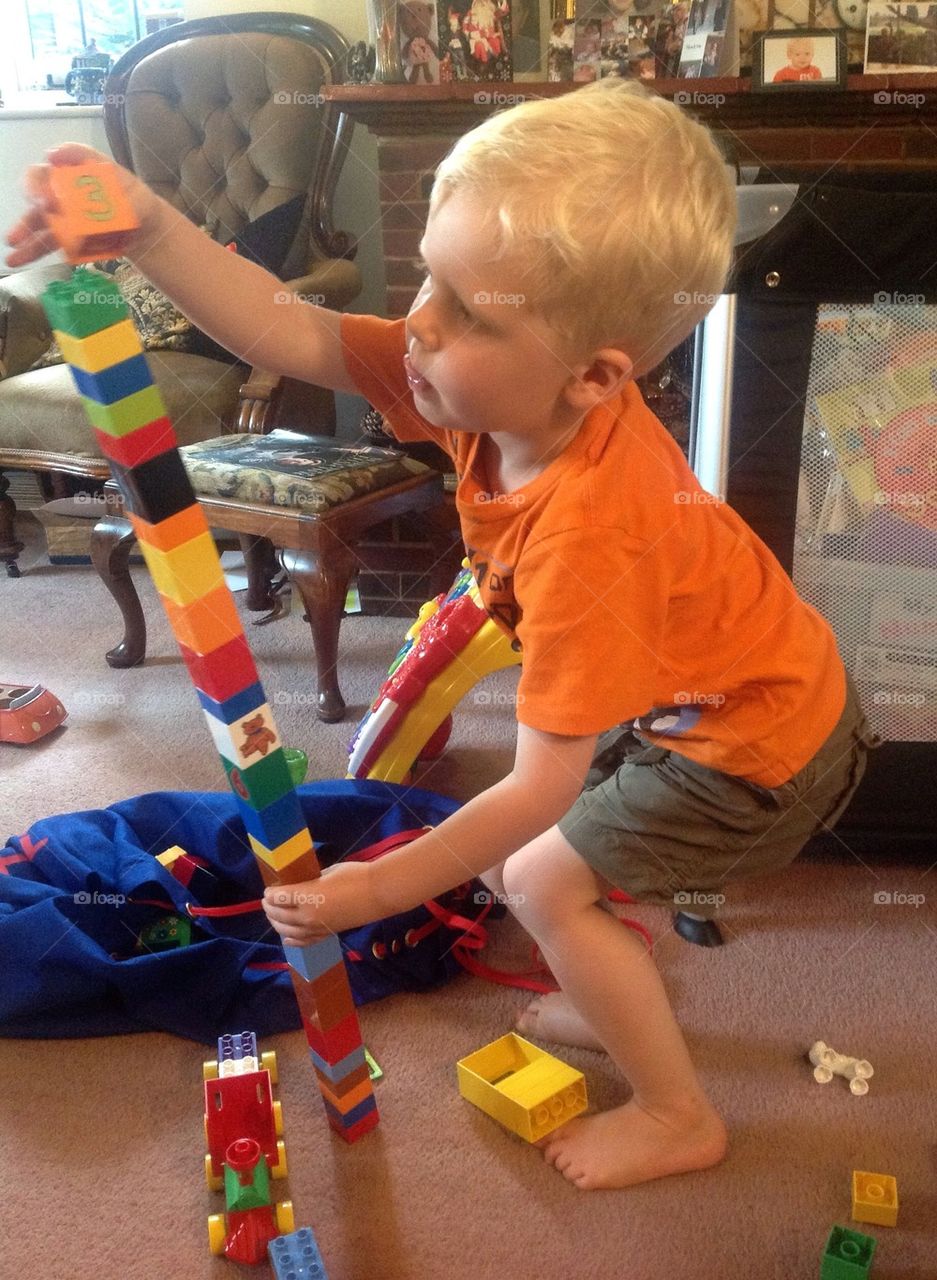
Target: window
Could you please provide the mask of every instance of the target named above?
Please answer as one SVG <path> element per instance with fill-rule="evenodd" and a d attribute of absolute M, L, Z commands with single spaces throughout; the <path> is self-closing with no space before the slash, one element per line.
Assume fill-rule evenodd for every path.
<path fill-rule="evenodd" d="M 143 37 L 183 18 L 183 3 L 170 0 L 14 0 L 14 7 L 22 11 L 13 25 L 13 58 L 16 82 L 20 91 L 57 89 L 56 98 L 61 101 L 69 72 L 73 70 L 72 60 L 77 57 L 109 57 L 112 64 L 131 46 Z"/>

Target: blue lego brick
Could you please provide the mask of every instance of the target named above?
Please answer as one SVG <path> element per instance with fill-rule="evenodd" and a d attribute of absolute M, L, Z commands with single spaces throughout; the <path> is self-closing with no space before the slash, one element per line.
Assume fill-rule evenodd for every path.
<path fill-rule="evenodd" d="M 344 962 L 339 939 L 335 934 L 301 948 L 288 946 L 283 947 L 287 961 L 293 969 L 308 981 L 313 982 L 338 964 Z"/>
<path fill-rule="evenodd" d="M 153 379 L 144 354 L 139 354 L 93 373 L 71 366 L 71 373 L 79 394 L 101 404 L 109 405 L 136 393 L 153 384 Z"/>
<path fill-rule="evenodd" d="M 253 710 L 262 706 L 267 700 L 262 686 L 258 681 L 239 691 L 223 702 L 219 702 L 197 688 L 197 695 L 204 709 L 224 724 L 230 725 L 245 717 Z"/>
<path fill-rule="evenodd" d="M 312 1229 L 304 1227 L 271 1240 L 268 1246 L 268 1253 L 276 1280 L 329 1280 Z"/>
<path fill-rule="evenodd" d="M 351 1110 L 343 1114 L 327 1099 L 323 1097 L 323 1102 L 328 1116 L 339 1128 L 350 1129 L 359 1121 L 376 1109 L 376 1101 L 372 1093 Z"/>
<path fill-rule="evenodd" d="M 273 850 L 285 843 L 300 832 L 306 830 L 306 823 L 295 791 L 291 789 L 278 799 L 261 810 L 256 809 L 238 793 L 234 793 L 241 819 L 247 832 L 267 848 Z"/>
<path fill-rule="evenodd" d="M 363 1045 L 357 1047 L 335 1064 L 330 1064 L 310 1047 L 308 1051 L 315 1067 L 333 1084 L 339 1084 L 349 1074 L 361 1065 L 367 1065 Z"/>
<path fill-rule="evenodd" d="M 228 1034 L 219 1037 L 217 1058 L 218 1062 L 240 1060 L 251 1056 L 260 1062 L 255 1032 L 245 1031 L 240 1033 Z"/>

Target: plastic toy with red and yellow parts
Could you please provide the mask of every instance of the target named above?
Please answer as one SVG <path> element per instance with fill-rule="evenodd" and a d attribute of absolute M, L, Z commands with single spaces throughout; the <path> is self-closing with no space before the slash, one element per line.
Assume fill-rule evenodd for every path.
<path fill-rule="evenodd" d="M 203 1064 L 205 1105 L 204 1126 L 208 1152 L 205 1157 L 205 1177 L 210 1190 L 225 1190 L 226 1212 L 208 1217 L 210 1252 L 245 1264 L 264 1260 L 270 1240 L 294 1230 L 292 1203 L 287 1200 L 274 1203 L 270 1191 L 270 1179 L 284 1179 L 287 1168 L 280 1103 L 272 1098 L 272 1087 L 276 1082 L 276 1054 L 258 1054 L 255 1034 L 247 1031 L 218 1038 L 218 1058 Z"/>
<path fill-rule="evenodd" d="M 348 777 L 402 783 L 418 758 L 429 759 L 440 753 L 448 736 L 450 713 L 465 693 L 487 674 L 521 663 L 521 655 L 506 632 L 488 615 L 469 568 L 462 569 L 449 592 L 423 605 L 378 694 L 357 729 L 350 746 Z"/>

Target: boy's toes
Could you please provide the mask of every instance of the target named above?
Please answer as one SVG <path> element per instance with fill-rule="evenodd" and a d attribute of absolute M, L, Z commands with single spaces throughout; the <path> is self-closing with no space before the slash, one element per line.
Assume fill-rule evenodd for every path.
<path fill-rule="evenodd" d="M 515 1025 L 518 1032 L 525 1035 L 538 1035 L 539 1017 L 542 997 L 538 996 L 532 1001 L 518 1017 Z"/>

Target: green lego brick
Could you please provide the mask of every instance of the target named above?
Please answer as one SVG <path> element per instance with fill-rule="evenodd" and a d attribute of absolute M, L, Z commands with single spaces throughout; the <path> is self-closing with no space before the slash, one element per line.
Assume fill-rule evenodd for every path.
<path fill-rule="evenodd" d="M 166 410 L 159 388 L 155 384 L 108 405 L 100 403 L 84 396 L 80 397 L 88 417 L 94 427 L 110 436 L 122 437 L 159 418 L 166 416 Z"/>
<path fill-rule="evenodd" d="M 877 1242 L 873 1238 L 834 1224 L 827 1240 L 821 1263 L 820 1280 L 867 1280 L 870 1274 L 871 1265 Z"/>
<path fill-rule="evenodd" d="M 116 283 L 105 275 L 89 269 L 78 267 L 69 279 L 51 283 L 44 292 L 41 299 L 52 328 L 79 340 L 126 319 L 130 313 Z"/>
<path fill-rule="evenodd" d="M 382 1078 L 384 1073 L 382 1069 L 366 1047 L 364 1050 L 366 1062 L 368 1066 L 369 1076 L 372 1081 L 378 1080 Z"/>
<path fill-rule="evenodd" d="M 263 810 L 293 790 L 293 782 L 283 749 L 277 748 L 266 757 L 259 760 L 248 768 L 238 768 L 222 755 L 221 760 L 233 789 L 256 810 Z M 232 780 L 232 772 L 238 775 Z"/>
<path fill-rule="evenodd" d="M 253 1181 L 246 1185 L 241 1185 L 236 1174 L 226 1162 L 224 1165 L 224 1174 L 226 1205 L 227 1212 L 239 1211 L 272 1205 L 269 1172 L 265 1157 L 262 1153 L 253 1171 Z"/>
<path fill-rule="evenodd" d="M 188 946 L 192 939 L 192 925 L 189 919 L 176 916 L 171 916 L 145 927 L 139 935 L 140 947 L 151 952 L 160 952 Z"/>

